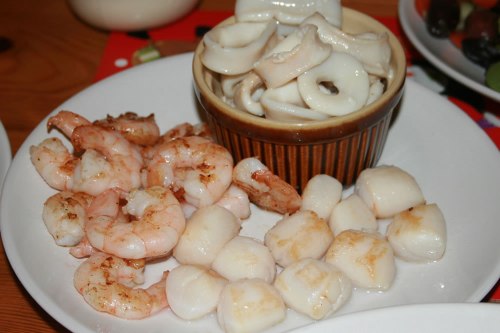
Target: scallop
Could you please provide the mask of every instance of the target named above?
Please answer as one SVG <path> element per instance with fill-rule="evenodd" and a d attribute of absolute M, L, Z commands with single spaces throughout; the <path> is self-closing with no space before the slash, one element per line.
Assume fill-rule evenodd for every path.
<path fill-rule="evenodd" d="M 341 231 L 352 229 L 357 230 L 361 230 L 369 232 L 376 232 L 378 225 L 375 216 L 362 199 L 357 194 L 352 194 L 343 200 L 334 207 L 329 220 L 329 225 L 336 237 Z"/>
<path fill-rule="evenodd" d="M 179 265 L 172 270 L 169 274 L 166 281 L 166 292 L 168 303 L 173 312 L 182 319 L 189 320 L 197 319 L 209 314 L 215 312 L 221 292 L 228 281 L 213 271 L 203 266 L 187 265 Z"/>
<path fill-rule="evenodd" d="M 173 254 L 175 258 L 179 263 L 186 264 L 195 264 L 210 267 L 215 258 L 224 245 L 238 234 L 241 226 L 237 217 L 226 209 L 217 205 L 214 205 L 200 208 L 194 212 L 187 222 L 185 231 L 181 236 L 178 243 L 174 249 Z"/>
<path fill-rule="evenodd" d="M 306 315 L 315 320 L 319 320 L 329 317 L 351 298 L 352 286 L 350 279 L 338 269 L 332 265 L 323 261 L 307 258 L 294 263 L 284 269 L 277 277 L 274 285 L 280 293 L 287 306 L 298 312 Z"/>
<path fill-rule="evenodd" d="M 338 180 L 331 176 L 324 174 L 320 174 L 311 178 L 307 183 L 302 193 L 302 203 L 301 210 L 309 210 L 313 211 L 321 218 L 328 220 L 333 209 L 341 199 L 342 195 L 342 185 Z"/>
<path fill-rule="evenodd" d="M 361 197 L 374 213 L 377 218 L 389 218 L 400 212 L 415 206 L 420 205 L 425 203 L 425 199 L 421 190 L 414 177 L 399 167 L 385 165 L 380 167 L 366 169 L 361 172 L 355 184 L 355 193 Z"/>
<path fill-rule="evenodd" d="M 258 240 L 244 236 L 236 236 L 225 245 L 214 260 L 212 267 L 216 272 L 231 281 L 235 281 L 241 279 L 259 278 L 269 283 L 273 283 L 276 273 L 276 266 L 273 258 L 268 248 Z"/>
<path fill-rule="evenodd" d="M 388 240 L 394 250 L 396 256 L 405 260 L 413 262 L 426 262 L 439 260 L 443 257 L 445 250 L 447 237 L 445 219 L 437 204 L 429 204 L 415 207 L 400 213 L 396 215 L 387 230 L 387 234 Z"/>
<path fill-rule="evenodd" d="M 347 230 L 340 233 L 335 239 L 325 255 L 325 261 L 337 267 L 350 278 L 354 286 L 366 289 L 383 291 L 389 289 L 393 282 L 396 270 L 393 250 L 388 242 L 383 236 L 378 233 L 371 233 L 355 230 Z"/>
<path fill-rule="evenodd" d="M 245 279 L 232 282 L 226 285 L 222 291 L 217 308 L 217 317 L 219 324 L 226 333 L 255 332 L 269 328 L 283 321 L 286 315 L 286 307 L 282 298 L 276 288 L 262 280 L 257 279 Z"/>
<path fill-rule="evenodd" d="M 318 259 L 323 256 L 333 240 L 333 234 L 325 220 L 319 217 L 315 212 L 306 210 L 307 211 L 299 211 L 290 216 L 286 216 L 280 220 L 266 233 L 264 242 L 271 252 L 276 263 L 283 267 L 285 267 L 303 258 L 311 258 Z"/>

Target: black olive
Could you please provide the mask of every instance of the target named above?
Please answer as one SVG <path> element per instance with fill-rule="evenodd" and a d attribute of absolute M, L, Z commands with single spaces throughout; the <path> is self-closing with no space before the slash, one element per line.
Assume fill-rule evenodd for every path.
<path fill-rule="evenodd" d="M 456 28 L 460 19 L 460 9 L 458 0 L 431 0 L 429 6 L 426 18 L 426 23 L 427 29 L 431 35 L 440 38 L 447 38 Z"/>
<path fill-rule="evenodd" d="M 498 34 L 498 23 L 499 15 L 490 10 L 482 9 L 477 9 L 470 13 L 467 17 L 465 23 L 465 27 L 464 31 L 465 35 L 465 38 L 475 38 L 494 39 Z"/>
<path fill-rule="evenodd" d="M 468 59 L 477 64 L 481 66 L 486 68 L 491 64 L 495 62 L 500 61 L 500 42 L 498 38 L 494 40 L 483 38 L 465 38 L 462 42 L 462 50 L 464 54 Z"/>

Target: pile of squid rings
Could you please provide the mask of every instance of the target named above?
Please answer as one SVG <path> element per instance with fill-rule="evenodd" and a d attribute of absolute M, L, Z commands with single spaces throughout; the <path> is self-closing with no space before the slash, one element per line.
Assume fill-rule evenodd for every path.
<path fill-rule="evenodd" d="M 235 7 L 234 22 L 223 22 L 203 36 L 204 48 L 199 58 L 207 70 L 205 79 L 221 100 L 233 107 L 253 115 L 284 122 L 298 122 L 318 120 L 350 114 L 375 101 L 383 94 L 394 73 L 390 63 L 392 55 L 388 34 L 370 31 L 354 34 L 342 30 L 342 8 L 340 0 L 314 1 L 309 0 L 265 1 L 238 0 Z"/>

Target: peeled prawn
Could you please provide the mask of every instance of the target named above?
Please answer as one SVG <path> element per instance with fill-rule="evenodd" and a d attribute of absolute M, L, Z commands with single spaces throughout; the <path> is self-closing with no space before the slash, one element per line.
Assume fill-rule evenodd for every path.
<path fill-rule="evenodd" d="M 297 191 L 290 185 L 273 173 L 261 162 L 256 158 L 246 158 L 237 163 L 233 172 L 233 182 L 249 194 L 250 201 L 264 209 L 274 211 L 283 214 L 288 213 L 292 213 L 299 209 L 301 205 L 301 198 Z"/>
<path fill-rule="evenodd" d="M 51 187 L 58 190 L 73 190 L 73 176 L 75 167 L 80 161 L 70 153 L 60 139 L 56 138 L 47 138 L 37 145 L 30 146 L 30 158 L 32 163 L 39 174 L 46 182 Z"/>
<path fill-rule="evenodd" d="M 121 258 L 137 259 L 141 258 L 162 256 L 168 254 L 176 244 L 185 227 L 185 220 L 182 209 L 178 201 L 170 190 L 159 186 L 143 189 L 137 189 L 132 191 L 125 196 L 127 203 L 123 208 L 123 213 L 134 216 L 132 222 L 119 220 L 120 205 L 120 193 L 114 189 L 108 190 L 96 197 L 89 209 L 89 218 L 86 225 L 86 234 L 92 246 L 101 251 L 115 255 Z"/>
<path fill-rule="evenodd" d="M 156 146 L 146 155 L 146 166 L 144 172 L 144 183 L 148 186 L 158 185 L 167 187 L 172 189 L 179 199 L 184 200 L 197 207 L 209 206 L 219 200 L 231 183 L 233 164 L 233 158 L 227 149 L 207 139 L 197 136 L 190 136 L 175 139 Z"/>
<path fill-rule="evenodd" d="M 89 241 L 87 237 L 84 235 L 79 243 L 69 249 L 69 252 L 73 257 L 78 258 L 86 258 L 99 251 L 92 246 Z"/>
<path fill-rule="evenodd" d="M 98 194 L 107 189 L 115 187 L 128 191 L 141 186 L 141 181 L 140 172 L 143 165 L 143 161 L 139 149 L 128 141 L 116 131 L 92 125 L 75 127 L 71 137 L 72 144 L 76 151 L 89 150 L 98 152 L 105 160 L 104 166 L 97 166 L 97 169 L 91 169 L 95 167 L 94 163 L 84 168 L 83 161 L 79 166 L 75 181 L 76 190 L 80 190 L 94 195 Z"/>
<path fill-rule="evenodd" d="M 42 218 L 49 232 L 53 237 L 57 245 L 64 246 L 75 246 L 81 241 L 84 236 L 84 226 L 86 218 L 86 210 L 94 197 L 84 193 L 76 193 L 64 191 L 55 194 L 47 199 L 43 208 Z"/>
<path fill-rule="evenodd" d="M 89 125 L 92 123 L 87 119 L 80 115 L 70 111 L 63 110 L 50 117 L 47 122 L 47 126 L 49 129 L 53 127 L 58 128 L 66 137 L 71 138 L 73 131 L 76 127 L 85 125 Z"/>
<path fill-rule="evenodd" d="M 118 132 L 92 125 L 82 125 L 72 128 L 69 124 L 66 129 L 70 135 L 74 147 L 77 152 L 85 151 L 79 158 L 69 152 L 60 139 L 56 138 L 49 138 L 44 140 L 38 145 L 30 147 L 30 158 L 37 171 L 49 186 L 61 191 L 84 192 L 91 195 L 97 195 L 109 188 L 118 187 L 127 191 L 140 186 L 141 182 L 140 170 L 144 164 L 139 149 L 124 138 Z M 52 121 L 60 126 L 66 125 L 61 123 Z"/>
<path fill-rule="evenodd" d="M 144 282 L 143 274 L 146 260 L 126 260 L 101 252 L 97 252 L 92 255 L 77 268 L 74 277 L 74 286 L 83 297 L 88 304 L 98 311 L 109 313 L 118 317 L 128 319 L 141 319 L 149 316 L 168 306 L 165 289 L 165 283 L 168 273 L 164 273 L 160 281 L 146 289 L 132 288 Z"/>
<path fill-rule="evenodd" d="M 172 140 L 178 138 L 182 137 L 195 136 L 199 136 L 211 140 L 213 139 L 211 131 L 207 123 L 201 122 L 203 123 L 191 124 L 186 122 L 175 126 L 167 131 L 161 136 L 156 144 L 158 145 Z"/>
<path fill-rule="evenodd" d="M 154 114 L 145 117 L 139 116 L 135 113 L 131 112 L 127 112 L 116 117 L 109 115 L 104 119 L 95 121 L 94 124 L 105 128 L 109 128 L 119 132 L 122 135 L 131 142 L 140 145 L 154 145 L 160 136 L 159 128 L 155 120 Z"/>

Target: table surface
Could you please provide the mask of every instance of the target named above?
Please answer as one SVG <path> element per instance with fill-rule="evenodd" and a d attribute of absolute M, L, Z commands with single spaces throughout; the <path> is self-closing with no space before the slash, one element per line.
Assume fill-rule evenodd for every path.
<path fill-rule="evenodd" d="M 64 0 L 43 1 L 43 5 L 39 0 L 1 0 L 0 8 L 0 119 L 6 129 L 14 155 L 31 131 L 55 108 L 70 97 L 92 84 L 106 44 L 109 33 L 91 28 L 76 18 L 72 13 Z M 49 316 L 30 296 L 22 286 L 9 265 L 3 246 L 0 246 L 0 283 L 2 295 L 0 303 L 0 332 L 63 332 L 67 330 Z M 377 16 L 395 17 L 397 13 L 397 0 L 343 0 L 343 5 Z M 200 0 L 199 8 L 205 10 L 233 10 L 235 0 Z M 173 44 L 170 53 L 185 51 L 185 45 L 180 46 Z"/>

